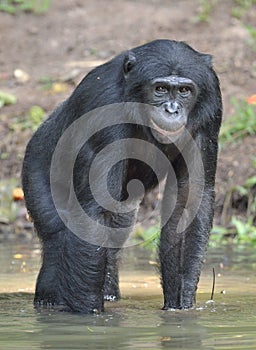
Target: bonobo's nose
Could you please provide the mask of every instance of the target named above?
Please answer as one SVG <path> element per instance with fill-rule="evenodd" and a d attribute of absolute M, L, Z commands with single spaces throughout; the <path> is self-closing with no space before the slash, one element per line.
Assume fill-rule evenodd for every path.
<path fill-rule="evenodd" d="M 166 102 L 164 105 L 165 111 L 171 114 L 178 114 L 179 112 L 179 105 L 178 103 L 174 101 L 175 102 Z"/>

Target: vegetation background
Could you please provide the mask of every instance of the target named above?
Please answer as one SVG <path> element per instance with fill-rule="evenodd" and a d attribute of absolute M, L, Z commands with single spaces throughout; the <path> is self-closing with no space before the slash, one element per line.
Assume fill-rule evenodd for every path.
<path fill-rule="evenodd" d="M 13 240 L 30 238 L 32 234 L 32 225 L 26 219 L 26 210 L 19 191 L 21 166 L 26 143 L 38 126 L 55 107 L 68 96 L 85 74 L 95 66 L 100 64 L 122 51 L 157 38 L 165 38 L 185 41 L 201 52 L 210 53 L 214 56 L 214 65 L 220 79 L 224 103 L 224 121 L 221 131 L 219 161 L 216 183 L 216 211 L 214 227 L 211 243 L 230 242 L 256 244 L 256 137 L 256 0 L 126 0 L 122 1 L 114 0 L 103 1 L 83 0 L 0 0 L 0 6 L 0 141 L 1 159 L 0 176 L 0 240 L 8 239 Z M 136 239 L 149 242 L 157 235 L 158 212 L 156 208 L 144 227 L 139 227 L 136 232 Z M 153 194 L 145 199 L 141 214 L 153 211 L 160 196 Z"/>

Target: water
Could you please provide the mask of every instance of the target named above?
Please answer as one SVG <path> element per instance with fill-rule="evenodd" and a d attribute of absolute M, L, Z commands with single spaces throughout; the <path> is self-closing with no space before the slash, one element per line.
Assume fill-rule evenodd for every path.
<path fill-rule="evenodd" d="M 121 276 L 122 301 L 115 303 L 106 303 L 106 311 L 103 315 L 85 316 L 55 312 L 51 310 L 36 311 L 32 305 L 35 280 L 40 263 L 40 251 L 37 244 L 13 245 L 2 243 L 0 247 L 0 349 L 6 350 L 13 349 L 112 349 L 241 349 L 256 349 L 256 252 L 250 249 L 236 250 L 231 247 L 224 247 L 220 250 L 209 250 L 207 259 L 201 279 L 197 299 L 197 305 L 193 310 L 185 311 L 161 311 L 162 301 L 161 289 L 156 271 L 149 252 L 138 248 L 126 249 Z M 212 266 L 216 271 L 216 281 L 214 302 L 209 302 L 212 285 Z"/>

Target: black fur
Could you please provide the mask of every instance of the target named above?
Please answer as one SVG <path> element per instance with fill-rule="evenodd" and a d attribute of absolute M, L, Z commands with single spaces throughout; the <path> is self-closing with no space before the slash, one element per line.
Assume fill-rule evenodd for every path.
<path fill-rule="evenodd" d="M 189 308 L 193 305 L 202 262 L 213 218 L 214 186 L 217 156 L 217 141 L 222 113 L 221 95 L 218 80 L 212 66 L 211 57 L 197 52 L 184 43 L 166 40 L 157 40 L 121 54 L 110 61 L 94 69 L 85 77 L 67 100 L 55 110 L 36 132 L 28 144 L 25 156 L 22 175 L 26 204 L 42 244 L 42 265 L 37 281 L 35 296 L 35 306 L 43 306 L 54 305 L 62 310 L 88 313 L 103 310 L 104 293 L 106 299 L 118 300 L 120 296 L 118 284 L 118 248 L 110 248 L 94 245 L 79 238 L 67 228 L 59 216 L 53 202 L 50 186 L 50 168 L 52 156 L 59 139 L 68 126 L 84 114 L 97 108 L 115 103 L 132 102 L 146 103 L 145 86 L 154 78 L 175 75 L 191 79 L 199 88 L 197 100 L 188 118 L 187 128 L 200 150 L 205 172 L 204 194 L 201 205 L 192 223 L 180 235 L 176 230 L 187 200 L 189 182 L 188 165 L 175 146 L 159 144 L 148 128 L 129 124 L 117 125 L 102 131 L 83 146 L 77 158 L 74 170 L 74 187 L 79 201 L 83 208 L 90 216 L 109 227 L 128 227 L 135 219 L 135 213 L 115 215 L 103 210 L 93 198 L 89 187 L 88 172 L 91 162 L 99 151 L 115 140 L 134 138 L 147 141 L 159 147 L 172 163 L 178 184 L 178 202 L 173 204 L 171 199 L 172 179 L 168 174 L 163 203 L 163 217 L 168 216 L 171 206 L 175 205 L 174 211 L 163 227 L 160 240 L 159 250 L 164 298 L 164 309 L 173 308 Z M 157 185 L 156 177 L 146 164 L 130 159 L 118 163 L 110 172 L 109 181 L 111 195 L 118 200 L 125 200 L 127 196 L 126 185 L 133 177 L 142 180 L 147 191 Z M 189 143 L 184 146 L 184 152 L 189 155 L 189 162 L 193 168 L 194 157 Z M 126 237 L 120 238 L 120 244 L 125 241 Z M 136 118 L 143 118 L 137 114 Z"/>

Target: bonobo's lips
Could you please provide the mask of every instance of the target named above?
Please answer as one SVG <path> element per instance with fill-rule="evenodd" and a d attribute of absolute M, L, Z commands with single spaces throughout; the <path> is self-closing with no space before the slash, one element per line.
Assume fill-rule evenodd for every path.
<path fill-rule="evenodd" d="M 184 124 L 180 125 L 177 129 L 173 130 L 167 130 L 163 129 L 159 126 L 152 120 L 151 121 L 151 122 L 155 130 L 162 135 L 166 137 L 171 136 L 175 136 L 179 134 L 184 130 L 185 126 Z"/>

